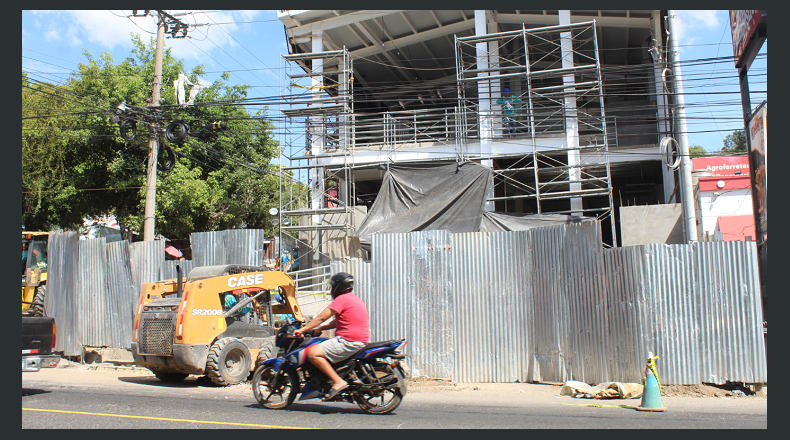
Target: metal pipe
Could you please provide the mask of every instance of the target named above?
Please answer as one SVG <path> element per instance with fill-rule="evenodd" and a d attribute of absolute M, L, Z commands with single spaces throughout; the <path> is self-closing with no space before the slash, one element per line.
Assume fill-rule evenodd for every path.
<path fill-rule="evenodd" d="M 183 298 L 183 287 L 182 272 L 181 267 L 180 265 L 176 265 L 177 283 L 177 297 L 181 298 L 182 296 Z"/>
<path fill-rule="evenodd" d="M 254 299 L 258 298 L 260 296 L 265 293 L 269 293 L 268 290 L 263 290 L 259 292 L 259 293 L 252 297 L 248 297 L 234 305 L 231 309 L 224 313 L 225 318 L 229 317 L 238 310 L 248 304 Z"/>

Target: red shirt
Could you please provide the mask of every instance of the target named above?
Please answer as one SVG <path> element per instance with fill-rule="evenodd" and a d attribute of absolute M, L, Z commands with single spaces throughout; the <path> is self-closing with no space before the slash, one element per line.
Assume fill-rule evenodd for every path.
<path fill-rule="evenodd" d="M 362 300 L 351 292 L 349 292 L 339 296 L 333 300 L 329 307 L 337 313 L 335 317 L 336 321 L 336 326 L 335 335 L 342 337 L 349 341 L 368 343 L 370 340 L 369 319 L 367 307 Z"/>

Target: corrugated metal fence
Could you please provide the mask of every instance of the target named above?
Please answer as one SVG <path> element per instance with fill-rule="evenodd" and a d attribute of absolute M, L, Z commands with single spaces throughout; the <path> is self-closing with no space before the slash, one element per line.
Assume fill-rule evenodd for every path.
<path fill-rule="evenodd" d="M 447 231 L 427 231 L 404 234 L 373 235 L 373 261 L 351 260 L 332 262 L 332 272 L 343 270 L 355 275 L 358 293 L 370 310 L 373 339 L 408 338 L 409 364 L 420 374 L 462 382 L 563 381 L 577 380 L 592 384 L 608 381 L 640 382 L 648 350 L 661 357 L 657 363 L 662 384 L 686 384 L 734 382 L 767 383 L 767 370 L 756 260 L 757 252 L 753 242 L 717 242 L 676 245 L 652 244 L 606 250 L 602 249 L 598 222 L 592 222 L 513 232 L 451 234 Z"/>
<path fill-rule="evenodd" d="M 657 367 L 663 384 L 684 384 L 732 381 L 767 383 L 767 370 L 755 244 L 751 242 L 712 242 L 687 245 L 653 244 L 603 250 L 598 222 L 587 222 L 514 232 L 454 233 L 442 231 L 373 235 L 373 261 L 355 259 L 332 262 L 332 272 L 343 270 L 356 275 L 356 292 L 369 306 L 373 339 L 407 338 L 410 366 L 419 374 L 463 382 L 564 381 L 572 379 L 594 384 L 606 381 L 640 382 L 648 350 L 660 356 Z M 133 308 L 142 283 L 175 277 L 177 264 L 187 273 L 195 266 L 221 264 L 262 265 L 263 230 L 233 230 L 192 234 L 193 261 L 164 261 L 164 242 L 108 243 L 102 238 L 80 241 L 74 232 L 59 232 L 50 234 L 47 310 L 58 322 L 57 350 L 71 356 L 80 354 L 83 346 L 130 347 Z"/>
<path fill-rule="evenodd" d="M 45 304 L 48 314 L 56 318 L 58 333 L 56 349 L 68 356 L 82 355 L 83 347 L 130 348 L 134 310 L 142 283 L 175 278 L 178 264 L 186 275 L 194 266 L 221 264 L 261 265 L 265 238 L 264 230 L 230 230 L 207 233 L 194 233 L 192 247 L 194 260 L 185 261 L 165 260 L 164 242 L 159 240 L 133 243 L 125 241 L 106 243 L 105 237 L 80 241 L 76 232 L 52 232 L 49 237 L 47 294 Z"/>

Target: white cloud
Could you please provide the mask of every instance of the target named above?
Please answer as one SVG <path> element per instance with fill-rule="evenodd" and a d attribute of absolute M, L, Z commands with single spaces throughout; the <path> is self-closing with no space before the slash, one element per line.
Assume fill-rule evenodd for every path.
<path fill-rule="evenodd" d="M 676 27 L 675 32 L 678 39 L 682 45 L 694 44 L 700 40 L 699 33 L 714 30 L 720 30 L 724 20 L 728 17 L 728 11 L 702 10 L 675 10 L 676 15 L 675 19 Z"/>
<path fill-rule="evenodd" d="M 241 11 L 235 11 L 234 15 L 235 14 L 240 21 L 252 21 L 256 18 L 263 13 L 270 12 L 275 12 L 273 11 L 247 10 L 243 10 Z"/>
<path fill-rule="evenodd" d="M 104 49 L 111 50 L 117 46 L 124 47 L 131 47 L 130 32 L 145 34 L 145 30 L 156 30 L 150 18 L 135 18 L 129 19 L 120 11 L 110 11 L 104 10 L 98 11 L 82 10 L 80 11 L 33 11 L 33 14 L 42 16 L 42 20 L 37 20 L 35 25 L 40 26 L 42 22 L 46 24 L 47 31 L 43 34 L 50 41 L 57 41 L 77 46 L 81 45 L 85 42 L 93 43 Z"/>

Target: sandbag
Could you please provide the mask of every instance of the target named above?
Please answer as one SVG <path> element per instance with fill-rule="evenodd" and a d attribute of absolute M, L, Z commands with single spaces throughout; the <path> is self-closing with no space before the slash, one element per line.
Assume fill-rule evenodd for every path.
<path fill-rule="evenodd" d="M 643 385 L 635 383 L 607 382 L 594 386 L 578 381 L 568 381 L 560 388 L 560 395 L 568 395 L 577 398 L 610 399 L 626 399 L 641 398 L 643 391 Z"/>

